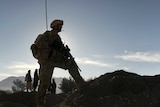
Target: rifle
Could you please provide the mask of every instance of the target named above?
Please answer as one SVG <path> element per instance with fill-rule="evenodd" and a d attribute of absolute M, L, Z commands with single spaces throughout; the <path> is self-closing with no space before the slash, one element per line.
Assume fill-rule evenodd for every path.
<path fill-rule="evenodd" d="M 65 47 L 65 55 L 68 59 L 72 59 L 75 64 L 75 65 L 78 69 L 80 72 L 81 70 L 74 59 L 74 58 L 70 52 L 70 49 L 67 44 Z"/>
<path fill-rule="evenodd" d="M 58 50 L 62 52 L 63 50 L 64 54 L 64 58 L 70 59 L 74 61 L 73 62 L 79 71 L 81 71 L 81 70 L 74 59 L 74 58 L 70 52 L 70 49 L 67 44 L 65 47 L 63 44 L 63 48 L 60 50 Z M 54 44 L 50 46 L 53 48 L 49 54 L 48 58 L 50 58 L 52 55 L 53 49 L 57 49 L 57 48 Z"/>

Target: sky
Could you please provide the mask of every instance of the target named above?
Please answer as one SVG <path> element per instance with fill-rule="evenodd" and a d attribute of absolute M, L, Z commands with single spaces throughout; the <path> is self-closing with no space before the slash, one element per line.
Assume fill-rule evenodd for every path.
<path fill-rule="evenodd" d="M 85 80 L 97 77 L 106 73 L 111 72 L 122 69 L 126 71 L 136 73 L 140 75 L 155 75 L 160 74 L 160 27 L 160 0 L 47 0 L 47 22 L 48 26 L 46 28 L 46 19 L 45 0 L 0 0 L 0 50 L 0 81 L 10 76 L 24 76 L 30 68 L 32 78 L 35 69 L 39 67 L 37 60 L 33 58 L 30 47 L 38 35 L 44 33 L 47 29 L 50 30 L 49 26 L 52 21 L 56 19 L 60 19 L 64 21 L 63 30 L 59 33 L 64 43 L 70 47 L 72 55 L 73 55 L 79 67 L 82 71 L 80 73 Z M 57 68 L 53 72 L 53 77 L 70 77 L 68 71 Z"/>

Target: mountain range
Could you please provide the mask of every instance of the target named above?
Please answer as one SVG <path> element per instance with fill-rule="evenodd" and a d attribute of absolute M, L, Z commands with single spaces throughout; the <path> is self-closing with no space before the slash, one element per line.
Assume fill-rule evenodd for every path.
<path fill-rule="evenodd" d="M 24 79 L 25 81 L 25 77 L 23 76 L 18 77 L 12 76 L 10 77 L 9 77 L 1 81 L 0 82 L 0 90 L 8 91 L 12 91 L 12 88 L 10 87 L 14 86 L 13 81 L 17 79 L 22 80 L 20 81 L 25 82 Z M 61 93 L 61 90 L 57 87 L 59 87 L 59 84 L 61 84 L 63 78 L 56 78 L 58 77 L 54 78 L 57 85 L 56 92 L 57 93 Z"/>

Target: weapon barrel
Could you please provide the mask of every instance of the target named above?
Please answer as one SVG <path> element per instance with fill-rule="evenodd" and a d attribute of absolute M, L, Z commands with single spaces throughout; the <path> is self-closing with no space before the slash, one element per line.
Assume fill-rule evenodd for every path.
<path fill-rule="evenodd" d="M 67 44 L 66 46 L 67 54 L 70 59 L 72 59 L 76 66 L 79 71 L 81 71 L 81 70 L 74 59 L 74 58 L 70 52 L 70 50 Z"/>

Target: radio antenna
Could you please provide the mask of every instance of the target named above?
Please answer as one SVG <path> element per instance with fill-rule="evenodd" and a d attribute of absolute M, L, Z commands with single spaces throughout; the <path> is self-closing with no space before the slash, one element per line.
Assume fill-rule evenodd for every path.
<path fill-rule="evenodd" d="M 48 30 L 48 21 L 47 8 L 47 0 L 45 0 L 45 12 L 46 24 L 46 30 Z"/>

